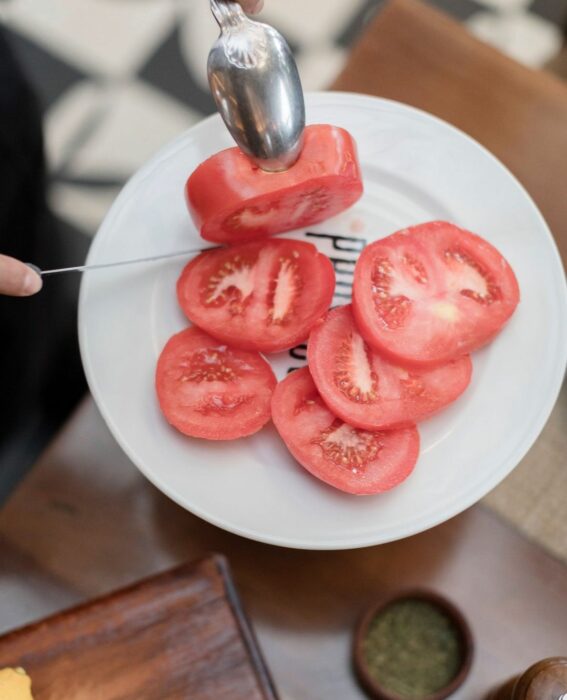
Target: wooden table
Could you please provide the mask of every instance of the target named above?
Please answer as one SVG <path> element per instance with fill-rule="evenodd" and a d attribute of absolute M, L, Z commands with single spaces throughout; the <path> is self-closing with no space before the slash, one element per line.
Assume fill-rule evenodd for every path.
<path fill-rule="evenodd" d="M 385 590 L 408 586 L 429 586 L 450 596 L 469 618 L 478 647 L 471 675 L 455 698 L 478 698 L 489 687 L 542 657 L 564 653 L 567 646 L 567 568 L 480 505 L 439 527 L 407 540 L 372 548 L 341 552 L 308 552 L 276 548 L 239 538 L 200 521 L 168 500 L 143 478 L 114 442 L 91 400 L 86 400 L 0 514 L 0 630 L 6 630 L 214 550 L 229 556 L 239 589 L 283 700 L 346 700 L 365 697 L 356 686 L 350 667 L 351 628 L 363 607 Z M 527 183 L 552 225 L 564 252 L 567 239 L 567 205 L 562 178 L 567 147 L 567 90 L 546 77 L 524 70 L 473 40 L 457 25 L 411 0 L 395 0 L 381 15 L 357 48 L 337 86 L 396 97 L 427 108 L 467 129 L 491 147 Z M 511 103 L 518 120 L 506 134 L 494 124 L 509 114 Z M 540 180 L 533 172 L 534 163 L 543 174 Z M 539 138 L 546 147 L 535 149 Z"/>
<path fill-rule="evenodd" d="M 85 402 L 0 515 L 0 630 L 8 629 L 215 550 L 230 558 L 236 584 L 255 629 L 282 700 L 348 700 L 362 697 L 350 671 L 350 639 L 352 627 L 364 606 L 386 590 L 423 585 L 448 594 L 464 611 L 470 622 L 478 648 L 471 676 L 456 698 L 478 698 L 489 686 L 538 659 L 563 652 L 567 644 L 567 568 L 479 506 L 441 526 L 409 539 L 378 547 L 338 552 L 314 552 L 283 549 L 257 543 L 223 532 L 182 510 L 149 484 L 116 445 L 91 399 Z"/>

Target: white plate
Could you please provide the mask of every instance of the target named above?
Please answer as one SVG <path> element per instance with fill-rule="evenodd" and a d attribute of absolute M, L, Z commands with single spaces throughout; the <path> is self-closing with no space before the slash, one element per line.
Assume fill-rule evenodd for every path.
<path fill-rule="evenodd" d="M 488 347 L 474 356 L 473 384 L 455 405 L 420 426 L 422 450 L 416 469 L 407 481 L 388 494 L 361 498 L 340 493 L 312 478 L 292 459 L 271 425 L 252 438 L 220 444 L 186 438 L 174 431 L 161 416 L 154 393 L 154 370 L 158 354 L 169 337 L 187 324 L 175 301 L 175 282 L 184 264 L 179 260 L 85 274 L 81 290 L 79 324 L 82 358 L 92 393 L 115 438 L 148 479 L 181 506 L 224 529 L 260 541 L 297 548 L 338 549 L 371 545 L 403 538 L 443 522 L 474 503 L 494 487 L 516 466 L 542 430 L 557 397 L 567 360 L 567 312 L 565 279 L 558 254 L 546 223 L 523 188 L 495 158 L 472 139 L 435 117 L 396 102 L 350 94 L 329 93 L 307 95 L 307 123 L 331 122 L 349 130 L 357 140 L 365 183 L 365 195 L 352 210 L 311 229 L 319 238 L 299 231 L 292 236 L 314 241 L 322 251 L 337 259 L 338 291 L 348 295 L 349 274 L 363 244 L 418 222 L 445 218 L 482 235 L 498 247 L 516 270 L 523 300 L 503 333 Z M 187 175 L 204 159 L 232 143 L 218 115 L 195 126 L 163 150 L 130 180 L 109 212 L 90 250 L 89 264 L 186 249 L 203 245 L 187 214 L 182 193 Z M 275 355 L 272 363 L 281 378 L 291 366 L 301 366 L 301 351 Z"/>

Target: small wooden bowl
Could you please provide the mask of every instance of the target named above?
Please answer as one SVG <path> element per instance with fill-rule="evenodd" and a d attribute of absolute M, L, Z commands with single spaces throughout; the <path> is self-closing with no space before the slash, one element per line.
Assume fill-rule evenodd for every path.
<path fill-rule="evenodd" d="M 472 663 L 474 645 L 469 625 L 459 610 L 448 600 L 442 596 L 427 590 L 416 589 L 407 591 L 383 599 L 369 608 L 360 619 L 355 632 L 353 648 L 353 659 L 355 671 L 359 681 L 370 697 L 380 700 L 407 700 L 400 696 L 396 695 L 381 687 L 379 683 L 369 672 L 363 655 L 363 644 L 367 634 L 369 626 L 373 619 L 390 605 L 405 600 L 419 600 L 427 602 L 435 606 L 445 613 L 453 622 L 461 637 L 461 665 L 457 674 L 447 686 L 434 693 L 418 700 L 442 700 L 454 692 L 462 685 L 470 670 Z"/>

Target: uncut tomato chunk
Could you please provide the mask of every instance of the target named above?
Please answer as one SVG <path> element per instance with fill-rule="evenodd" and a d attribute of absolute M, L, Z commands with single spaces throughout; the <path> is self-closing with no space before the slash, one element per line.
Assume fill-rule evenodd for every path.
<path fill-rule="evenodd" d="M 236 350 L 212 338 L 196 327 L 191 327 L 173 336 L 164 347 L 157 364 L 155 383 L 160 407 L 168 422 L 185 435 L 213 440 L 230 440 L 250 435 L 261 429 L 270 420 L 270 402 L 276 380 L 270 366 L 258 353 Z"/>
<path fill-rule="evenodd" d="M 496 248 L 479 236 L 446 222 L 436 221 L 408 228 L 373 243 L 365 248 L 356 265 L 353 287 L 353 310 L 358 328 L 368 343 L 394 361 L 410 366 L 436 366 L 482 347 L 496 336 L 513 313 L 519 301 L 519 288 L 513 270 Z"/>
<path fill-rule="evenodd" d="M 236 347 L 267 352 L 275 352 L 287 349 L 306 339 L 312 326 L 328 309 L 334 293 L 335 277 L 332 263 L 310 243 L 283 239 L 274 239 L 268 241 L 245 244 L 204 252 L 187 265 L 177 283 L 177 292 L 180 306 L 191 321 L 212 335 Z"/>
<path fill-rule="evenodd" d="M 308 359 L 310 371 L 318 390 L 326 404 L 338 417 L 356 427 L 372 430 L 406 426 L 428 418 L 458 398 L 470 383 L 472 368 L 471 357 L 467 355 L 435 368 L 413 369 L 404 368 L 389 361 L 370 347 L 358 332 L 350 306 L 343 306 L 330 311 L 325 318 L 317 323 L 310 335 L 308 345 Z"/>
<path fill-rule="evenodd" d="M 277 430 L 295 459 L 310 473 L 324 482 L 344 492 L 359 495 L 366 495 L 380 493 L 391 489 L 406 479 L 414 469 L 419 453 L 419 435 L 415 426 L 389 431 L 369 431 L 353 427 L 335 416 L 324 403 L 317 391 L 308 368 L 294 371 L 278 384 L 272 398 L 272 417 Z"/>
<path fill-rule="evenodd" d="M 305 128 L 303 149 L 298 161 L 288 170 L 276 173 L 264 171 L 237 148 L 223 150 L 202 163 L 192 174 L 186 183 L 185 194 L 190 214 L 202 237 L 210 241 L 222 243 L 235 243 L 273 235 L 315 224 L 336 215 L 356 202 L 361 196 L 363 189 L 355 142 L 346 130 L 329 125 L 312 125 Z"/>

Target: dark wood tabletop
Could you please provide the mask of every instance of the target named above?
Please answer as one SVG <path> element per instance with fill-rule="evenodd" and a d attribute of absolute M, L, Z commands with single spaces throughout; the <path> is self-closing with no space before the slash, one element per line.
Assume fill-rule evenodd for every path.
<path fill-rule="evenodd" d="M 567 568 L 480 505 L 445 524 L 409 539 L 377 547 L 340 552 L 310 552 L 271 547 L 226 533 L 185 512 L 150 485 L 116 445 L 90 398 L 80 408 L 0 514 L 0 630 L 8 630 L 212 551 L 224 553 L 231 563 L 236 581 L 282 700 L 346 700 L 365 697 L 356 684 L 350 662 L 350 643 L 355 622 L 366 606 L 389 591 L 407 587 L 427 587 L 447 595 L 468 618 L 477 645 L 471 675 L 454 698 L 478 698 L 491 686 L 543 657 L 564 654 L 567 642 Z M 560 247 L 567 253 L 567 202 L 562 181 L 567 150 L 567 89 L 550 77 L 524 69 L 471 38 L 460 26 L 413 0 L 394 0 L 379 16 L 358 45 L 336 87 L 392 97 L 427 109 L 463 128 L 494 151 L 526 185 L 550 223 Z"/>

